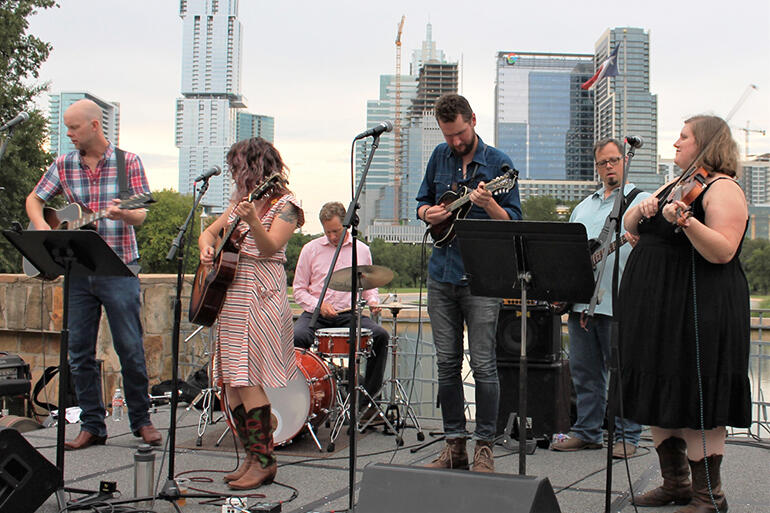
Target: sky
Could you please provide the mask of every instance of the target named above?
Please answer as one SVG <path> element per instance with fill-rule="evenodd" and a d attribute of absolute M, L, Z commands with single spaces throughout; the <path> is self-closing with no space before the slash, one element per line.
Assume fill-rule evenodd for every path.
<path fill-rule="evenodd" d="M 240 0 L 239 16 L 243 29 L 242 91 L 248 102 L 248 112 L 275 117 L 275 144 L 290 169 L 290 185 L 306 211 L 305 233 L 319 233 L 318 210 L 325 201 L 350 202 L 350 144 L 355 135 L 366 129 L 366 101 L 379 97 L 379 75 L 395 73 L 395 37 L 402 14 L 406 16 L 402 40 L 402 72 L 407 73 L 411 54 L 425 38 L 426 23 L 432 23 L 433 39 L 450 60 L 461 62 L 460 93 L 468 98 L 477 115 L 477 132 L 487 143 L 493 143 L 495 56 L 500 51 L 571 53 L 593 53 L 595 43 L 607 29 L 626 26 L 645 28 L 650 34 L 651 93 L 658 95 L 658 152 L 664 159 L 673 157 L 673 146 L 684 120 L 699 112 L 727 116 L 751 84 L 755 85 L 729 123 L 743 153 L 745 127 L 770 130 L 770 2 L 762 0 L 684 2 L 660 1 L 610 3 L 592 0 L 574 1 L 541 0 L 532 4 L 511 1 L 399 0 L 375 2 L 288 0 L 279 1 Z M 120 146 L 142 157 L 152 190 L 178 187 L 178 151 L 174 144 L 175 100 L 180 97 L 182 29 L 178 0 L 59 0 L 60 6 L 31 16 L 29 31 L 54 46 L 39 75 L 53 93 L 84 90 L 121 105 Z M 751 132 L 749 145 L 751 154 L 770 153 L 770 136 Z M 49 99 L 44 93 L 37 104 L 47 112 Z"/>

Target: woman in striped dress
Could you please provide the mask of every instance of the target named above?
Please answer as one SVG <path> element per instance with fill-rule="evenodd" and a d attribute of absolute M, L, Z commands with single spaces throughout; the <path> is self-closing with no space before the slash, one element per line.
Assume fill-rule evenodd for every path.
<path fill-rule="evenodd" d="M 215 378 L 222 384 L 235 429 L 245 448 L 246 458 L 238 470 L 224 477 L 232 489 L 251 489 L 273 481 L 276 471 L 271 424 L 271 407 L 263 387 L 284 387 L 298 371 L 293 346 L 292 316 L 287 295 L 287 280 L 284 267 L 286 245 L 295 229 L 304 223 L 304 215 L 298 201 L 282 183 L 273 188 L 273 193 L 253 202 L 246 201 L 247 196 L 269 176 L 278 172 L 285 180 L 287 169 L 274 146 L 262 138 L 252 138 L 235 143 L 228 152 L 227 163 L 235 185 L 230 207 L 202 233 L 199 239 L 200 259 L 203 264 L 211 264 L 220 233 L 239 217 L 237 230 L 245 235 L 240 249 L 236 274 L 219 314 L 215 363 Z"/>

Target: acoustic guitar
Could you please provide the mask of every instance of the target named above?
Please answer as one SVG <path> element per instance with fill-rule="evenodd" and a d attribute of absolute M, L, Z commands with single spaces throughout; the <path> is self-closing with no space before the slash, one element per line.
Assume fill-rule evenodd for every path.
<path fill-rule="evenodd" d="M 451 212 L 451 216 L 440 223 L 430 226 L 429 230 L 435 247 L 443 247 L 449 244 L 455 237 L 454 224 L 456 220 L 465 218 L 472 206 L 470 195 L 473 190 L 462 186 L 459 192 L 449 191 L 445 192 L 439 199 L 438 204 L 442 205 Z M 485 184 L 486 189 L 494 194 L 507 191 L 514 187 L 518 176 L 518 171 L 504 164 L 505 173 Z"/>
<path fill-rule="evenodd" d="M 56 209 L 49 207 L 43 207 L 43 218 L 52 230 L 72 230 L 84 228 L 95 229 L 94 223 L 99 220 L 105 218 L 107 214 L 107 208 L 95 212 L 77 203 L 71 203 L 60 209 Z M 145 207 L 154 201 L 150 193 L 141 193 L 120 202 L 119 208 L 131 210 Z M 51 279 L 55 277 L 42 276 L 39 270 L 24 257 L 21 265 L 25 274 L 30 277 L 39 277 L 43 279 Z M 33 224 L 29 223 L 27 230 L 34 230 Z"/>
<path fill-rule="evenodd" d="M 224 301 L 227 290 L 235 277 L 241 244 L 247 233 L 236 231 L 236 227 L 240 222 L 240 217 L 236 216 L 234 220 L 224 229 L 219 234 L 219 243 L 215 249 L 214 260 L 211 266 L 200 263 L 197 269 L 191 296 L 189 312 L 189 322 L 205 326 L 210 326 L 215 322 Z M 258 187 L 251 192 L 245 200 L 250 202 L 258 200 L 270 193 L 277 186 L 284 183 L 280 174 L 275 173 L 269 177 Z"/>

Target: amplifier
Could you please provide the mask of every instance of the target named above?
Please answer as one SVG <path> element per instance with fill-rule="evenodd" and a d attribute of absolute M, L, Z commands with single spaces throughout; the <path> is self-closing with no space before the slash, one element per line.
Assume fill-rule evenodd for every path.
<path fill-rule="evenodd" d="M 9 396 L 25 394 L 30 392 L 31 379 L 30 366 L 24 362 L 22 358 L 17 355 L 5 353 L 0 353 L 0 396 Z"/>

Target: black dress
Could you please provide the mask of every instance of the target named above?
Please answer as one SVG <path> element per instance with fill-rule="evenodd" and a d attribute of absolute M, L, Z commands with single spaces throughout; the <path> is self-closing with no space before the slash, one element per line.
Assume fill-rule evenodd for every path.
<path fill-rule="evenodd" d="M 733 259 L 727 264 L 710 264 L 694 249 L 683 232 L 675 233 L 674 226 L 659 214 L 639 226 L 640 240 L 628 258 L 619 292 L 621 374 L 625 416 L 643 424 L 667 428 L 701 428 L 700 389 L 703 396 L 703 423 L 706 430 L 720 426 L 748 427 L 751 422 L 750 384 L 748 377 L 748 363 L 750 343 L 749 295 L 747 282 L 739 261 L 740 245 Z M 704 213 L 702 202 L 709 190 L 709 185 L 693 204 L 693 215 L 703 223 Z"/>

